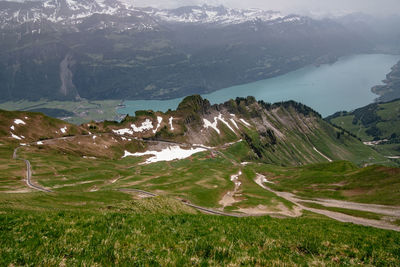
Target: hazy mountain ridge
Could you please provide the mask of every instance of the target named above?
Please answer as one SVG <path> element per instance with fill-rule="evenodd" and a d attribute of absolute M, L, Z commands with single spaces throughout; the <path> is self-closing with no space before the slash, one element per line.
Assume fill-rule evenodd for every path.
<path fill-rule="evenodd" d="M 52 100 L 99 99 L 166 99 L 201 93 L 207 93 L 231 86 L 277 76 L 310 64 L 320 64 L 333 61 L 340 56 L 369 51 L 372 45 L 332 20 L 316 20 L 295 15 L 284 17 L 275 12 L 255 10 L 235 10 L 222 7 L 189 7 L 172 10 L 159 10 L 151 8 L 135 8 L 121 4 L 117 1 L 106 1 L 100 4 L 93 0 L 86 0 L 78 3 L 72 0 L 50 0 L 45 2 L 28 2 L 22 3 L 0 2 L 2 26 L 0 38 L 0 74 L 3 82 L 0 86 L 0 99 L 4 101 L 21 99 L 36 100 L 43 98 Z"/>
<path fill-rule="evenodd" d="M 0 138 L 8 142 L 19 142 L 28 144 L 43 140 L 78 135 L 76 139 L 68 140 L 68 150 L 79 154 L 84 152 L 85 156 L 120 158 L 125 150 L 131 153 L 149 150 L 149 144 L 139 140 L 165 141 L 192 147 L 213 147 L 218 150 L 240 143 L 242 153 L 237 155 L 243 161 L 256 161 L 287 166 L 299 165 L 336 160 L 349 160 L 361 165 L 373 161 L 390 162 L 352 136 L 325 122 L 318 113 L 306 106 L 292 101 L 273 104 L 258 102 L 252 97 L 244 98 L 238 98 L 219 105 L 210 105 L 209 101 L 197 96 L 192 96 L 184 99 L 177 110 L 168 112 L 138 111 L 134 117 L 128 115 L 121 123 L 108 121 L 97 123 L 88 123 L 77 127 L 54 119 L 44 127 L 30 124 L 37 115 L 26 112 L 2 112 L 3 116 Z M 29 128 L 36 129 L 49 129 L 40 135 L 38 140 L 36 130 L 30 133 Z M 22 120 L 25 124 L 15 124 L 16 120 Z M 152 149 L 160 149 L 160 145 L 154 145 Z M 51 129 L 48 125 L 55 125 Z"/>
<path fill-rule="evenodd" d="M 124 4 L 116 0 L 109 0 L 102 2 L 94 0 L 47 0 L 45 1 L 27 1 L 22 3 L 10 2 L 1 2 L 0 6 L 1 8 L 0 16 L 2 24 L 2 28 L 9 26 L 27 23 L 35 23 L 47 20 L 54 23 L 61 23 L 65 25 L 75 25 L 81 23 L 84 19 L 96 14 L 100 14 L 116 16 L 142 16 L 149 15 L 155 20 L 176 23 L 193 23 L 236 24 L 254 20 L 271 21 L 285 18 L 280 12 L 270 11 L 265 11 L 257 9 L 242 10 L 227 8 L 222 6 L 218 7 L 209 6 L 205 5 L 201 6 L 191 6 L 173 9 L 140 8 Z M 301 19 L 298 17 L 291 16 L 286 19 L 291 21 Z"/>

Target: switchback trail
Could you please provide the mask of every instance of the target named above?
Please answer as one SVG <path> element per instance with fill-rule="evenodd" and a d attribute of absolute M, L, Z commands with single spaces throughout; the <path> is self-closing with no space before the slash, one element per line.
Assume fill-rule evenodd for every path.
<path fill-rule="evenodd" d="M 258 174 L 256 178 L 255 182 L 264 189 L 269 191 L 287 200 L 296 205 L 302 209 L 306 210 L 323 215 L 341 222 L 353 223 L 355 224 L 374 227 L 389 230 L 400 231 L 400 226 L 393 225 L 388 223 L 384 221 L 368 219 L 357 217 L 352 216 L 338 212 L 335 212 L 327 210 L 312 208 L 303 205 L 304 202 L 309 202 L 319 204 L 324 206 L 328 206 L 327 203 L 331 207 L 337 207 L 356 210 L 363 211 L 373 211 L 377 213 L 395 216 L 395 217 L 399 214 L 399 210 L 394 207 L 391 207 L 379 205 L 372 205 L 341 201 L 331 200 L 326 200 L 322 201 L 318 200 L 304 200 L 297 198 L 294 194 L 286 192 L 282 192 L 276 191 L 264 185 L 265 176 Z M 386 207 L 380 211 L 376 207 Z M 334 205 L 334 203 L 339 204 L 341 205 Z"/>
<path fill-rule="evenodd" d="M 196 209 L 205 213 L 210 214 L 223 216 L 236 217 L 240 218 L 241 217 L 250 217 L 250 216 L 245 214 L 241 214 L 227 213 L 211 209 L 203 207 L 189 203 L 184 200 L 179 199 L 183 204 Z M 118 189 L 119 191 L 126 192 L 134 192 L 144 194 L 149 196 L 150 197 L 155 197 L 159 195 L 153 193 L 142 190 L 136 189 Z"/>
<path fill-rule="evenodd" d="M 37 185 L 33 184 L 31 179 L 32 177 L 32 170 L 30 161 L 26 159 L 20 159 L 23 160 L 25 162 L 26 168 L 26 182 L 27 186 L 33 189 L 44 192 L 49 192 L 47 193 L 53 192 L 50 190 Z M 13 159 L 17 160 L 18 158 L 17 152 L 20 147 L 17 147 L 14 151 L 13 155 Z"/>

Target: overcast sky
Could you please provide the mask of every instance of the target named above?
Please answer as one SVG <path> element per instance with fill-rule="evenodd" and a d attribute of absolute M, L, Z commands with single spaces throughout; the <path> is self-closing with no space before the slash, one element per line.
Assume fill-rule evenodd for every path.
<path fill-rule="evenodd" d="M 139 6 L 152 6 L 166 8 L 176 7 L 194 4 L 201 4 L 205 3 L 215 5 L 219 5 L 221 4 L 229 7 L 242 8 L 259 8 L 267 10 L 273 10 L 282 11 L 286 13 L 294 13 L 322 15 L 340 15 L 355 12 L 361 12 L 369 14 L 382 15 L 400 14 L 400 0 L 133 0 L 133 4 Z M 124 0 L 128 2 L 132 0 Z"/>

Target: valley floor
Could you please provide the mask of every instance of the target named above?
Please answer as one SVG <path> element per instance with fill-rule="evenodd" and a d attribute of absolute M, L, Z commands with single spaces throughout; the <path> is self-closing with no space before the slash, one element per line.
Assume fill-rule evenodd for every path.
<path fill-rule="evenodd" d="M 34 101 L 20 100 L 22 101 L 15 102 L 11 101 L 0 103 L 0 109 L 9 110 L 21 110 L 35 112 L 40 112 L 52 117 L 60 118 L 70 123 L 77 124 L 86 123 L 92 121 L 117 120 L 121 117 L 117 112 L 118 107 L 122 101 L 118 100 L 90 101 L 85 100 L 77 101 L 49 101 L 45 100 L 41 101 Z"/>

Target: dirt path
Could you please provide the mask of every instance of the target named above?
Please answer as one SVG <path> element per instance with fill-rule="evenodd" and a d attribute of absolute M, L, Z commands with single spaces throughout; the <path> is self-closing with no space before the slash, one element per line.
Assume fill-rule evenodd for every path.
<path fill-rule="evenodd" d="M 25 162 L 26 168 L 26 182 L 27 186 L 38 191 L 46 192 L 49 193 L 53 191 L 47 189 L 40 186 L 38 186 L 32 183 L 32 169 L 30 161 L 26 159 L 20 159 L 23 160 Z M 17 153 L 20 147 L 15 148 L 13 154 L 13 159 L 18 160 L 18 156 Z"/>
<path fill-rule="evenodd" d="M 211 209 L 199 206 L 189 203 L 188 202 L 184 200 L 180 200 L 183 204 L 196 209 L 202 212 L 209 214 L 225 216 L 234 217 L 247 217 L 250 215 L 242 214 L 227 213 L 216 210 Z M 126 192 L 133 192 L 146 195 L 150 197 L 155 197 L 159 195 L 153 193 L 142 190 L 136 189 L 119 189 L 119 191 Z"/>
<path fill-rule="evenodd" d="M 310 202 L 298 198 L 292 193 L 276 191 L 266 186 L 264 183 L 265 176 L 261 175 L 257 175 L 255 182 L 264 189 L 269 191 L 291 202 L 301 208 L 301 209 L 324 215 L 331 218 L 341 222 L 345 222 L 352 223 L 360 225 L 369 226 L 389 230 L 400 231 L 400 226 L 396 226 L 391 224 L 384 221 L 361 218 L 348 215 L 341 213 L 307 207 L 301 204 L 301 202 Z M 400 211 L 394 207 L 383 206 L 381 205 L 363 204 L 350 202 L 331 200 L 325 200 L 314 200 L 310 201 L 317 204 L 324 205 L 330 204 L 330 207 L 339 207 L 349 209 L 357 210 L 374 212 L 384 214 L 396 217 Z M 380 211 L 378 212 L 378 208 Z"/>
<path fill-rule="evenodd" d="M 233 175 L 231 175 L 231 179 L 230 179 L 234 184 L 235 186 L 233 191 L 231 191 L 227 192 L 219 202 L 219 204 L 223 207 L 220 209 L 224 210 L 223 209 L 228 206 L 232 206 L 235 203 L 241 201 L 236 199 L 235 200 L 235 196 L 238 192 L 241 183 L 239 180 L 239 176 L 242 175 L 241 169 L 237 174 Z"/>
<path fill-rule="evenodd" d="M 371 204 L 367 204 L 351 202 L 337 200 L 331 199 L 317 199 L 313 200 L 300 200 L 303 202 L 319 204 L 328 207 L 333 207 L 350 209 L 362 211 L 375 213 L 394 217 L 399 217 L 400 219 L 400 207 L 396 207 L 381 205 Z"/>
<path fill-rule="evenodd" d="M 316 147 L 313 147 L 314 152 L 315 151 L 330 162 L 332 162 L 332 160 L 328 157 L 318 150 L 317 149 Z"/>

